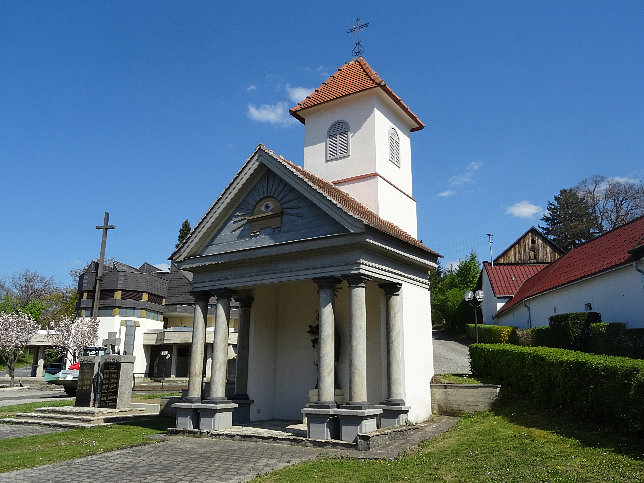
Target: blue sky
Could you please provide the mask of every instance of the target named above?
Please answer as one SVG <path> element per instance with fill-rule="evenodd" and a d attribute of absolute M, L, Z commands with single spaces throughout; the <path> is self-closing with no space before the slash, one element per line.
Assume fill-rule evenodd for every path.
<path fill-rule="evenodd" d="M 107 210 L 116 229 L 109 232 L 106 255 L 132 265 L 168 263 L 182 220 L 196 224 L 259 142 L 301 165 L 304 127 L 286 114 L 305 91 L 316 87 L 352 56 L 354 37 L 345 33 L 358 16 L 371 24 L 361 36 L 365 59 L 428 126 L 412 136 L 414 195 L 418 202 L 419 238 L 444 255 L 443 266 L 476 250 L 482 260 L 490 257 L 487 233 L 493 233 L 495 255 L 535 224 L 553 195 L 589 176 L 640 178 L 644 175 L 644 27 L 644 1 L 555 1 L 333 2 L 175 2 L 160 1 L 0 2 L 0 278 L 29 267 L 62 283 L 70 283 L 69 269 L 79 268 L 100 254 L 100 225 Z"/>

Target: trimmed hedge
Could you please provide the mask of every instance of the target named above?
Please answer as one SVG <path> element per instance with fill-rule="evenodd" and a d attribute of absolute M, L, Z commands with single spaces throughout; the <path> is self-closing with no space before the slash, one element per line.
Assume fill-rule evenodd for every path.
<path fill-rule="evenodd" d="M 635 434 L 644 434 L 644 361 L 620 357 L 597 355 L 561 349 L 541 347 L 523 347 L 505 344 L 472 344 L 470 348 L 471 366 L 475 377 L 490 379 L 502 385 L 505 390 L 510 389 L 529 397 L 546 408 L 566 411 L 583 419 L 597 421 L 607 424 L 616 424 L 620 431 Z"/>
<path fill-rule="evenodd" d="M 510 341 L 516 331 L 516 327 L 482 324 L 478 324 L 479 343 L 511 343 Z M 471 340 L 476 341 L 476 332 L 474 324 L 466 324 L 466 336 Z"/>
<path fill-rule="evenodd" d="M 588 350 L 590 341 L 590 325 L 594 323 L 601 323 L 601 315 L 596 312 L 572 312 L 568 313 L 557 314 L 549 317 L 549 325 L 551 329 L 552 340 L 555 347 L 577 350 Z"/>

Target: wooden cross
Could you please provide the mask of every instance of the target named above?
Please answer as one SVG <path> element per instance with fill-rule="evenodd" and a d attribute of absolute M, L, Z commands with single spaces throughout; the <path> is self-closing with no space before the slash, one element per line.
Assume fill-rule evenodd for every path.
<path fill-rule="evenodd" d="M 103 272 L 104 259 L 107 235 L 107 230 L 111 229 L 115 229 L 115 225 L 108 225 L 109 221 L 109 212 L 105 212 L 103 226 L 96 226 L 96 229 L 102 229 L 102 234 L 101 249 L 100 253 L 99 264 L 97 273 L 93 307 L 92 312 L 92 319 L 98 319 L 98 310 L 100 298 L 100 294 Z"/>
<path fill-rule="evenodd" d="M 357 17 L 356 24 L 352 28 L 347 31 L 347 33 L 355 33 L 357 36 L 357 38 L 353 52 L 354 57 L 358 57 L 362 55 L 363 51 L 360 40 L 359 34 L 370 25 L 368 22 L 362 23 L 361 19 Z"/>

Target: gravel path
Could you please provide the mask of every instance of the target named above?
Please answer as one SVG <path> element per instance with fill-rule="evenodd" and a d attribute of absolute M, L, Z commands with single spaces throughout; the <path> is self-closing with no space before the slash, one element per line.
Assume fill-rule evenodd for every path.
<path fill-rule="evenodd" d="M 471 374 L 470 366 L 469 349 L 467 345 L 452 339 L 448 336 L 440 332 L 435 331 L 433 334 L 433 352 L 434 368 L 435 374 Z"/>

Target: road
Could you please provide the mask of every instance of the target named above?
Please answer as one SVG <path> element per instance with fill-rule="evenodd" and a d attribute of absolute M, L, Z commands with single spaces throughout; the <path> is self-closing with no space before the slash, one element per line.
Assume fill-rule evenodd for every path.
<path fill-rule="evenodd" d="M 467 345 L 454 340 L 441 332 L 433 331 L 433 351 L 434 368 L 435 374 L 471 374 L 470 366 L 469 349 Z"/>

